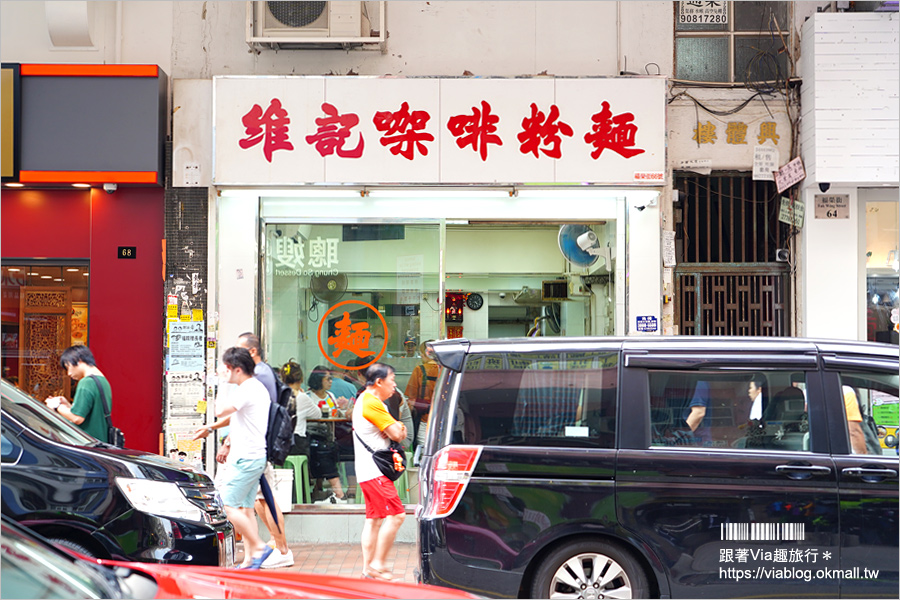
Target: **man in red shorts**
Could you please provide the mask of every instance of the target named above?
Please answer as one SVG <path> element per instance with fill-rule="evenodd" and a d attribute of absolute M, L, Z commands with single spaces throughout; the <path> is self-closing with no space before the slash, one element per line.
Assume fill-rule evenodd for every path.
<path fill-rule="evenodd" d="M 356 475 L 364 496 L 366 508 L 366 520 L 361 540 L 363 559 L 363 577 L 392 581 L 392 575 L 387 570 L 387 556 L 394 542 L 397 533 L 405 517 L 405 511 L 393 482 L 382 474 L 372 458 L 372 453 L 366 449 L 362 441 L 374 451 L 388 448 L 391 440 L 400 442 L 407 437 L 406 427 L 390 415 L 384 401 L 392 395 L 395 389 L 394 367 L 376 362 L 366 370 L 366 388 L 356 402 L 352 416 Z"/>

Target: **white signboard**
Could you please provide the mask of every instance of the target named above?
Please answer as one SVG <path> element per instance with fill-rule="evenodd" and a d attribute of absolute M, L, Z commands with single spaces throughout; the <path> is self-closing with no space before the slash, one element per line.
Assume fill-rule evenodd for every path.
<path fill-rule="evenodd" d="M 664 267 L 672 267 L 676 266 L 676 256 L 675 235 L 674 231 L 665 230 L 662 232 L 663 250 L 663 261 Z"/>
<path fill-rule="evenodd" d="M 727 24 L 728 20 L 727 2 L 723 0 L 717 1 L 696 1 L 678 1 L 679 9 L 678 17 L 679 23 L 692 24 Z"/>
<path fill-rule="evenodd" d="M 792 200 L 782 196 L 779 215 L 779 221 L 792 225 L 799 228 L 803 226 L 805 211 L 805 206 L 803 202 L 799 200 Z"/>
<path fill-rule="evenodd" d="M 678 166 L 678 170 L 689 171 L 704 175 L 709 175 L 712 170 L 713 161 L 709 158 L 697 158 L 695 159 L 684 159 L 679 161 Z"/>
<path fill-rule="evenodd" d="M 214 78 L 215 129 L 214 184 L 223 185 L 334 183 L 598 183 L 659 186 L 665 184 L 666 110 L 665 78 L 503 79 L 474 79 L 331 77 L 218 77 Z"/>
<path fill-rule="evenodd" d="M 687 97 L 675 97 L 668 106 L 668 150 L 671 168 L 675 170 L 685 170 L 704 173 L 698 169 L 708 167 L 712 170 L 750 170 L 754 165 L 757 147 L 771 148 L 777 157 L 765 176 L 772 180 L 771 172 L 790 160 L 791 121 L 783 106 L 752 99 L 743 110 L 731 115 L 714 115 L 706 112 Z M 690 94 L 706 106 L 716 106 L 721 97 L 708 90 L 693 89 Z M 753 177 L 758 178 L 758 167 Z"/>
<path fill-rule="evenodd" d="M 814 194 L 815 208 L 814 215 L 816 219 L 849 219 L 850 215 L 850 198 L 849 194 L 834 194 L 828 195 Z"/>
<path fill-rule="evenodd" d="M 778 193 L 781 193 L 795 184 L 803 180 L 806 176 L 801 157 L 797 157 L 776 171 L 774 175 Z"/>
<path fill-rule="evenodd" d="M 778 168 L 779 153 L 777 148 L 770 146 L 755 146 L 754 149 L 752 179 L 757 180 L 774 181 L 774 173 Z"/>

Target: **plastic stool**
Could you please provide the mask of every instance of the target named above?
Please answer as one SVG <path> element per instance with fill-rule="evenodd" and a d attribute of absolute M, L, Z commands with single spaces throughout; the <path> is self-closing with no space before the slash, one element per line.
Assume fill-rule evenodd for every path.
<path fill-rule="evenodd" d="M 310 492 L 310 480 L 308 464 L 308 457 L 304 455 L 290 455 L 285 460 L 285 466 L 290 465 L 294 471 L 294 475 L 295 491 L 298 503 L 305 504 L 309 504 L 311 499 Z"/>
<path fill-rule="evenodd" d="M 408 470 L 404 470 L 398 479 L 394 481 L 394 484 L 402 504 L 409 504 Z"/>

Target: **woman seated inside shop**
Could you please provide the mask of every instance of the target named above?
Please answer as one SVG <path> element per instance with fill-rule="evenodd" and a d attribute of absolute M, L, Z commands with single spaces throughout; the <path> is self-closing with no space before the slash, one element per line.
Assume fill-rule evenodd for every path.
<path fill-rule="evenodd" d="M 338 461 L 338 453 L 334 438 L 333 424 L 328 422 L 307 422 L 307 433 L 309 440 L 310 476 L 315 482 L 314 497 L 322 492 L 322 480 L 327 479 L 332 491 L 314 503 L 345 503 L 346 501 L 337 467 Z M 332 376 L 328 370 L 316 366 L 307 381 L 308 395 L 321 411 L 319 418 L 346 418 L 347 400 L 343 398 L 336 398 L 330 391 Z"/>
<path fill-rule="evenodd" d="M 304 375 L 300 365 L 291 359 L 280 368 L 280 375 L 282 380 L 292 391 L 292 401 L 296 420 L 293 439 L 293 445 L 290 451 L 290 455 L 301 455 L 309 458 L 309 440 L 307 436 L 307 418 L 320 418 L 322 413 L 320 408 L 302 389 Z M 294 503 L 302 503 L 303 499 L 294 497 Z"/>

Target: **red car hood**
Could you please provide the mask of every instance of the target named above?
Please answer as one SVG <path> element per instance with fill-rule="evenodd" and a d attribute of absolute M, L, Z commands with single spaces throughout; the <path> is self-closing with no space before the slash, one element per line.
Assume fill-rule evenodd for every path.
<path fill-rule="evenodd" d="M 301 573 L 289 571 L 258 571 L 177 565 L 99 560 L 101 564 L 112 567 L 123 567 L 148 574 L 156 580 L 158 587 L 156 598 L 251 598 L 255 599 L 276 598 L 315 598 L 378 599 L 385 598 L 458 599 L 479 597 L 457 590 L 433 586 L 326 575 Z"/>

